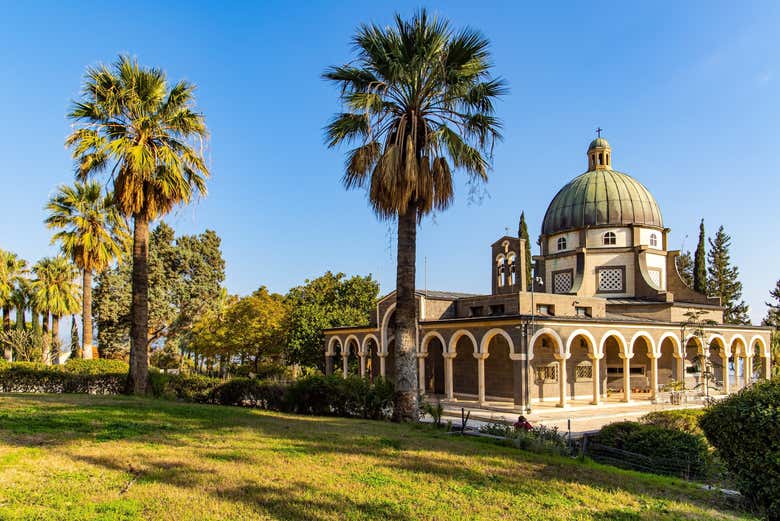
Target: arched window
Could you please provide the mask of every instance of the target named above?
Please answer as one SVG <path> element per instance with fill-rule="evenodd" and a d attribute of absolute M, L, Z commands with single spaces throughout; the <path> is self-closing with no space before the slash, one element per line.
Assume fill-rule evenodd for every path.
<path fill-rule="evenodd" d="M 567 242 L 565 237 L 559 237 L 557 241 L 557 247 L 558 251 L 566 250 L 567 246 Z"/>
<path fill-rule="evenodd" d="M 603 236 L 603 244 L 606 245 L 616 245 L 616 235 L 615 233 L 610 231 L 611 232 L 606 232 Z"/>
<path fill-rule="evenodd" d="M 514 253 L 510 253 L 507 257 L 507 261 L 509 265 L 509 285 L 516 285 L 516 257 Z"/>
<path fill-rule="evenodd" d="M 658 243 L 657 235 L 654 233 L 653 232 L 650 236 L 649 243 L 650 241 L 650 246 L 655 247 L 657 247 Z"/>
<path fill-rule="evenodd" d="M 503 287 L 506 282 L 506 271 L 505 258 L 503 255 L 499 255 L 496 259 L 497 269 L 496 273 L 497 279 L 497 283 L 499 287 Z"/>

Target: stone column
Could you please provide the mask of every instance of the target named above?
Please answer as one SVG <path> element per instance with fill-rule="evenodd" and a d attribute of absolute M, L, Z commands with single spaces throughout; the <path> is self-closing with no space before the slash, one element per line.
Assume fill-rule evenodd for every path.
<path fill-rule="evenodd" d="M 623 402 L 631 402 L 631 384 L 630 365 L 630 361 L 631 357 L 623 355 L 623 368 L 624 390 Z"/>
<path fill-rule="evenodd" d="M 453 360 L 457 353 L 443 353 L 444 363 L 445 391 L 446 399 L 450 400 L 454 400 L 453 373 Z"/>
<path fill-rule="evenodd" d="M 347 352 L 346 354 L 342 354 L 343 375 L 345 379 L 348 375 L 348 361 L 349 355 Z"/>
<path fill-rule="evenodd" d="M 600 386 L 600 363 L 601 357 L 593 355 L 591 357 L 592 368 L 593 390 L 593 399 L 591 403 L 593 405 L 601 405 Z"/>
<path fill-rule="evenodd" d="M 721 349 L 721 355 L 723 366 L 723 378 L 724 382 L 723 385 L 723 389 L 725 394 L 730 394 L 730 385 L 729 362 L 729 356 L 725 349 Z"/>
<path fill-rule="evenodd" d="M 677 365 L 677 380 L 684 385 L 685 383 L 685 357 L 680 357 L 676 359 Z"/>
<path fill-rule="evenodd" d="M 650 357 L 651 363 L 651 381 L 650 379 L 651 387 L 651 402 L 656 404 L 657 400 L 658 378 L 658 358 L 654 354 Z"/>
<path fill-rule="evenodd" d="M 749 355 L 745 357 L 745 386 L 749 386 L 752 382 L 753 370 L 753 357 Z"/>
<path fill-rule="evenodd" d="M 523 372 L 524 355 L 511 353 L 510 357 L 512 365 L 513 377 L 513 404 L 516 410 L 522 413 L 526 412 L 525 393 L 525 384 Z"/>
<path fill-rule="evenodd" d="M 770 380 L 771 378 L 771 357 L 763 357 L 764 369 L 764 375 L 765 379 Z"/>
<path fill-rule="evenodd" d="M 566 389 L 568 382 L 567 377 L 567 373 L 566 362 L 567 356 L 559 357 L 559 402 L 556 406 L 563 408 L 567 407 L 567 396 Z"/>
<path fill-rule="evenodd" d="M 418 361 L 418 372 L 419 391 L 422 395 L 426 392 L 425 379 L 425 359 L 428 353 L 417 353 Z"/>
<path fill-rule="evenodd" d="M 477 360 L 478 384 L 478 400 L 481 405 L 485 403 L 485 359 L 490 355 L 487 353 L 474 353 L 473 355 Z"/>
<path fill-rule="evenodd" d="M 380 377 L 384 379 L 385 377 L 386 379 L 386 354 L 384 353 L 379 353 L 380 369 Z"/>
<path fill-rule="evenodd" d="M 366 368 L 366 353 L 362 351 L 358 353 L 360 362 L 360 376 L 361 378 L 365 378 Z"/>
<path fill-rule="evenodd" d="M 326 375 L 332 375 L 333 371 L 333 356 L 326 353 L 325 358 L 325 369 Z"/>

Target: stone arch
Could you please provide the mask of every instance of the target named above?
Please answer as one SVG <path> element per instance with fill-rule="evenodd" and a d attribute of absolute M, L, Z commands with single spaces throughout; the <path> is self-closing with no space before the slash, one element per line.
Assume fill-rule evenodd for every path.
<path fill-rule="evenodd" d="M 600 343 L 600 353 L 605 356 L 605 345 L 609 338 L 615 338 L 620 352 L 624 356 L 631 356 L 630 346 L 623 335 L 619 331 L 615 330 L 609 330 L 603 334 Z"/>
<path fill-rule="evenodd" d="M 448 353 L 456 353 L 456 349 L 457 343 L 463 336 L 465 336 L 471 339 L 473 347 L 473 353 L 479 353 L 478 348 L 479 344 L 473 334 L 469 331 L 464 329 L 460 329 L 453 333 L 450 339 L 448 346 Z"/>
<path fill-rule="evenodd" d="M 632 337 L 630 341 L 630 351 L 633 355 L 634 351 L 634 346 L 637 339 L 643 338 L 647 344 L 648 349 L 648 353 L 654 357 L 658 355 L 655 343 L 651 335 L 646 331 L 641 330 L 635 333 Z"/>
<path fill-rule="evenodd" d="M 726 380 L 730 378 L 729 363 L 730 353 L 727 342 L 723 336 L 717 333 L 710 333 L 708 340 L 708 349 L 710 366 L 712 367 L 713 375 L 716 385 L 719 385 L 725 389 L 728 384 Z"/>
<path fill-rule="evenodd" d="M 512 398 L 514 394 L 514 379 L 513 364 L 511 357 L 514 347 L 511 337 L 505 330 L 498 328 L 490 330 L 483 335 L 480 350 L 483 360 L 477 361 L 484 364 L 484 385 L 485 395 L 492 397 L 505 398 Z"/>
<path fill-rule="evenodd" d="M 477 360 L 474 355 L 478 353 L 478 344 L 473 334 L 469 330 L 462 329 L 455 332 L 450 339 L 448 352 L 454 355 L 452 359 L 452 369 L 453 391 L 455 393 L 474 395 L 478 395 L 478 365 Z M 468 343 L 471 343 L 471 349 L 468 348 Z"/>
<path fill-rule="evenodd" d="M 374 334 L 370 333 L 364 337 L 362 345 L 362 350 L 364 353 L 368 353 L 367 347 L 370 340 L 373 340 L 378 347 L 379 345 L 379 339 Z"/>
<path fill-rule="evenodd" d="M 383 354 L 387 355 L 388 351 L 388 331 L 390 318 L 395 310 L 397 304 L 393 303 L 387 309 L 382 319 L 380 331 L 381 340 L 382 340 L 380 347 Z"/>
<path fill-rule="evenodd" d="M 361 348 L 361 344 L 356 335 L 349 335 L 344 342 L 344 347 L 345 345 L 344 351 L 348 354 L 352 354 L 350 347 L 352 340 L 356 348 L 355 355 Z"/>
<path fill-rule="evenodd" d="M 326 355 L 331 356 L 335 356 L 335 352 L 333 348 L 334 343 L 337 342 L 339 343 L 339 348 L 341 352 L 341 347 L 343 344 L 341 340 L 338 336 L 332 336 L 329 340 L 327 346 Z"/>
<path fill-rule="evenodd" d="M 770 358 L 770 350 L 764 339 L 759 335 L 755 335 L 751 337 L 749 345 L 755 346 L 756 342 L 760 343 L 761 349 L 759 355 L 764 358 Z"/>
<path fill-rule="evenodd" d="M 559 334 L 554 330 L 550 328 L 542 328 L 533 335 L 529 343 L 530 347 L 529 352 L 529 360 L 533 360 L 534 356 L 534 347 L 537 340 L 545 336 L 551 337 L 555 344 L 554 350 L 562 357 L 564 353 L 564 344 Z"/>
<path fill-rule="evenodd" d="M 510 350 L 509 353 L 515 353 L 515 347 L 510 335 L 502 328 L 494 328 L 487 331 L 482 337 L 479 349 L 479 353 L 489 353 L 489 345 L 491 340 L 496 336 L 502 336 L 506 340 Z"/>
<path fill-rule="evenodd" d="M 571 347 L 572 343 L 576 337 L 581 336 L 585 337 L 589 342 L 589 349 L 590 354 L 596 357 L 600 357 L 601 353 L 599 350 L 599 344 L 588 330 L 582 329 L 577 329 L 568 336 L 565 346 L 565 354 L 571 354 Z"/>
<path fill-rule="evenodd" d="M 664 341 L 668 339 L 673 345 L 673 355 L 678 358 L 682 358 L 681 345 L 679 339 L 675 333 L 667 332 L 662 334 L 657 344 L 659 356 L 661 356 Z"/>
<path fill-rule="evenodd" d="M 447 343 L 442 335 L 437 331 L 430 331 L 424 335 L 420 344 L 420 353 L 427 353 L 428 345 L 433 339 L 438 339 L 443 347 L 447 345 Z"/>
<path fill-rule="evenodd" d="M 730 346 L 732 354 L 736 354 L 733 348 L 736 342 L 741 342 L 742 349 L 740 353 L 741 356 L 745 356 L 747 352 L 748 343 L 743 335 L 738 333 L 731 336 Z"/>

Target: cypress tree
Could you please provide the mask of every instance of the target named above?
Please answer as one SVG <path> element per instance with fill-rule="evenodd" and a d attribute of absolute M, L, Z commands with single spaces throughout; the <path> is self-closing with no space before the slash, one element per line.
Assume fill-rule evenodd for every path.
<path fill-rule="evenodd" d="M 731 237 L 724 232 L 724 227 L 720 226 L 714 238 L 709 239 L 710 250 L 707 255 L 708 261 L 708 293 L 712 296 L 720 297 L 722 306 L 724 306 L 724 323 L 749 324 L 748 307 L 742 299 L 742 283 L 738 280 L 739 276 L 738 267 L 731 265 L 729 249 L 731 244 Z"/>
<path fill-rule="evenodd" d="M 693 271 L 693 289 L 700 293 L 706 293 L 707 289 L 707 277 L 706 262 L 704 221 L 703 218 L 700 223 L 698 243 L 695 251 Z"/>
<path fill-rule="evenodd" d="M 780 280 L 778 280 L 774 289 L 770 290 L 770 296 L 773 300 L 773 302 L 765 302 L 768 308 L 767 315 L 763 320 L 763 325 L 772 327 L 780 331 Z"/>
<path fill-rule="evenodd" d="M 71 339 L 70 343 L 71 355 L 72 358 L 79 357 L 79 358 L 83 357 L 79 335 L 79 332 L 77 322 L 75 315 L 71 315 L 71 332 L 70 330 Z"/>
<path fill-rule="evenodd" d="M 683 281 L 688 287 L 693 288 L 693 259 L 689 250 L 680 254 L 676 259 L 676 265 L 678 273 Z"/>
<path fill-rule="evenodd" d="M 518 237 L 525 240 L 525 265 L 526 287 L 530 288 L 532 283 L 531 266 L 532 259 L 530 241 L 528 230 L 524 215 L 524 212 L 521 212 L 518 231 Z"/>

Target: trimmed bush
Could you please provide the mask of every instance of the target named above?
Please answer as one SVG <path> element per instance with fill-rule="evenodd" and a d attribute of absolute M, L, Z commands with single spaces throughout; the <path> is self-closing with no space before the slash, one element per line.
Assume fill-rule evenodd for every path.
<path fill-rule="evenodd" d="M 246 378 L 235 378 L 218 385 L 210 391 L 208 401 L 213 404 L 253 407 L 269 410 L 285 410 L 285 400 L 286 386 L 275 382 Z"/>
<path fill-rule="evenodd" d="M 149 383 L 148 390 L 154 397 L 200 403 L 205 403 L 209 402 L 209 395 L 212 390 L 222 383 L 221 379 L 197 375 L 167 374 L 154 369 L 150 369 L 149 374 Z"/>
<path fill-rule="evenodd" d="M 738 488 L 747 501 L 762 515 L 768 519 L 780 519 L 780 378 L 761 382 L 740 391 L 709 407 L 700 420 L 700 425 L 710 443 L 716 448 L 719 456 L 735 479 Z"/>
<path fill-rule="evenodd" d="M 699 426 L 699 420 L 704 414 L 704 409 L 682 409 L 678 410 L 669 410 L 652 412 L 640 418 L 641 424 L 652 425 L 658 427 L 680 431 L 703 436 L 703 432 Z"/>
<path fill-rule="evenodd" d="M 64 371 L 80 374 L 87 374 L 122 373 L 127 374 L 129 370 L 128 363 L 121 360 L 101 359 L 92 359 L 88 360 L 84 359 L 74 358 L 67 361 L 63 367 Z"/>
<path fill-rule="evenodd" d="M 712 462 L 707 445 L 703 437 L 678 430 L 664 428 L 635 422 L 625 421 L 607 425 L 592 439 L 595 443 L 647 457 L 650 461 L 649 470 L 661 474 L 684 475 L 691 477 L 706 477 L 711 468 Z"/>
<path fill-rule="evenodd" d="M 61 366 L 48 366 L 42 363 L 26 362 L 15 362 L 15 363 L 0 365 L 0 392 L 74 393 L 101 394 L 117 394 L 122 392 L 125 386 L 127 378 L 127 365 L 100 369 L 97 364 L 76 364 Z"/>
<path fill-rule="evenodd" d="M 381 379 L 373 384 L 367 380 L 354 376 L 343 378 L 336 375 L 326 376 L 315 375 L 302 378 L 289 385 L 285 396 L 286 410 L 300 414 L 329 415 L 375 419 L 387 418 L 392 410 L 394 389 L 391 383 Z"/>

